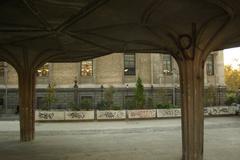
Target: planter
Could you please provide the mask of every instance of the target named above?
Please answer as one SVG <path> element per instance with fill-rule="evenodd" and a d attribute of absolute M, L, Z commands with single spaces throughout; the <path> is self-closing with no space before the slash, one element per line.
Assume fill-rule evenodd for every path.
<path fill-rule="evenodd" d="M 65 111 L 65 120 L 94 120 L 94 111 Z"/>
<path fill-rule="evenodd" d="M 161 118 L 174 117 L 181 117 L 181 109 L 179 108 L 175 109 L 157 109 L 157 118 Z"/>
<path fill-rule="evenodd" d="M 124 110 L 107 110 L 99 111 L 98 109 L 97 114 L 97 119 L 100 120 L 117 120 L 126 119 L 126 111 Z"/>
<path fill-rule="evenodd" d="M 38 121 L 59 121 L 64 120 L 64 111 L 36 111 L 35 114 L 35 120 Z"/>
<path fill-rule="evenodd" d="M 148 109 L 146 110 L 128 110 L 128 118 L 131 119 L 147 119 L 156 118 L 156 109 Z"/>

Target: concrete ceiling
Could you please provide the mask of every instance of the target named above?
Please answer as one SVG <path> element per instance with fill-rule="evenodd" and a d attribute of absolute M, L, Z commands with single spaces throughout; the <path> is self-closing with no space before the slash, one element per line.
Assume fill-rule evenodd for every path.
<path fill-rule="evenodd" d="M 233 47 L 240 46 L 240 1 L 236 0 L 0 0 L 0 48 L 9 49 L 20 46 L 29 50 L 28 54 L 36 54 L 41 55 L 48 54 L 53 55 L 51 61 L 71 61 L 101 56 L 113 52 L 167 52 L 173 54 L 179 53 L 179 44 L 187 46 L 194 38 L 192 34 L 195 29 L 196 34 L 196 47 L 204 51 L 210 51 Z M 2 55 L 8 53 L 0 52 Z"/>

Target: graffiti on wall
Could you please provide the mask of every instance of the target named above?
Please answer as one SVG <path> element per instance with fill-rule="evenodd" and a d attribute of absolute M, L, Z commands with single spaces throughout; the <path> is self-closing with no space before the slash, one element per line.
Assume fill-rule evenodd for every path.
<path fill-rule="evenodd" d="M 73 112 L 65 112 L 65 120 L 94 120 L 94 111 L 75 111 Z"/>
<path fill-rule="evenodd" d="M 54 117 L 54 113 L 52 112 L 39 112 L 38 115 L 39 119 L 48 120 L 52 120 Z"/>
<path fill-rule="evenodd" d="M 207 116 L 216 115 L 229 115 L 236 114 L 236 107 L 232 106 L 224 106 L 222 107 L 210 107 L 204 108 L 204 115 L 209 115 Z"/>
<path fill-rule="evenodd" d="M 145 118 L 155 118 L 156 116 L 156 110 L 129 110 L 128 113 L 128 117 L 131 119 L 135 119 L 140 118 L 138 119 Z"/>
<path fill-rule="evenodd" d="M 38 120 L 42 121 L 55 120 L 64 120 L 64 112 L 58 111 L 36 111 L 35 115 L 35 119 Z"/>
<path fill-rule="evenodd" d="M 158 109 L 157 112 L 157 117 L 161 118 L 162 117 L 181 117 L 181 109 Z"/>
<path fill-rule="evenodd" d="M 126 114 L 125 110 L 116 111 L 110 110 L 108 111 L 98 111 L 97 114 L 97 119 L 124 119 L 126 118 Z"/>
<path fill-rule="evenodd" d="M 68 113 L 68 116 L 72 118 L 73 120 L 75 118 L 80 119 L 84 119 L 85 118 L 85 114 L 82 112 L 70 112 L 72 113 Z"/>

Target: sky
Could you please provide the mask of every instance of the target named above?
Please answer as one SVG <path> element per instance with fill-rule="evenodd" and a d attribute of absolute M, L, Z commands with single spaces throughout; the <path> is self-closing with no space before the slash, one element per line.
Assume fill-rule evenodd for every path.
<path fill-rule="evenodd" d="M 233 48 L 224 50 L 224 65 L 230 65 L 235 69 L 239 68 L 240 66 L 240 47 L 236 48 Z"/>

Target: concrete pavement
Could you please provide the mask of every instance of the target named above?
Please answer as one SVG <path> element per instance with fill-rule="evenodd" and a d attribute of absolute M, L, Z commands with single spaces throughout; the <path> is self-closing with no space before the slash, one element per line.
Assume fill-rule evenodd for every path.
<path fill-rule="evenodd" d="M 113 160 L 181 160 L 181 127 L 180 119 L 163 119 L 159 120 L 129 121 L 99 122 L 86 122 L 64 123 L 36 123 L 36 140 L 29 143 L 19 143 L 19 125 L 18 121 L 8 121 L 0 122 L 0 159 L 13 160 L 23 159 L 28 160 L 81 160 Z M 213 118 L 205 118 L 205 146 L 204 154 L 205 160 L 238 160 L 240 157 L 240 117 L 217 117 Z"/>

